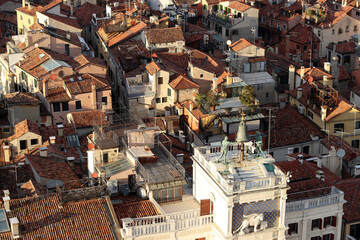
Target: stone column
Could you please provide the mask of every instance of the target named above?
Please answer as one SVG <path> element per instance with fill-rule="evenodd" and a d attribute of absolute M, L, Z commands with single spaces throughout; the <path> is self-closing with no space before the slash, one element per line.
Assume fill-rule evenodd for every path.
<path fill-rule="evenodd" d="M 230 205 L 228 205 L 228 229 L 227 236 L 232 236 L 232 232 L 233 218 L 233 209 L 234 205 L 232 204 Z"/>
<path fill-rule="evenodd" d="M 302 232 L 301 236 L 302 235 L 301 239 L 303 240 L 307 240 L 308 228 L 307 230 L 308 224 L 308 219 L 304 219 L 303 221 L 302 219 Z"/>
<path fill-rule="evenodd" d="M 340 240 L 341 238 L 342 221 L 342 217 L 343 213 L 342 212 L 337 214 L 336 225 L 335 240 Z"/>

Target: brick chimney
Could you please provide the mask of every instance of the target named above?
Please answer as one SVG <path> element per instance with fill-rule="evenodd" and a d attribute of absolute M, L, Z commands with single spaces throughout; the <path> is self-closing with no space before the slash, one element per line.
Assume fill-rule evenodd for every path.
<path fill-rule="evenodd" d="M 41 147 L 39 148 L 40 152 L 40 157 L 47 157 L 48 155 L 48 151 L 47 153 L 48 148 L 44 146 L 45 147 Z"/>
<path fill-rule="evenodd" d="M 288 79 L 289 89 L 290 91 L 294 89 L 295 87 L 295 67 L 292 65 L 290 65 L 289 68 L 289 75 Z"/>
<path fill-rule="evenodd" d="M 298 88 L 297 91 L 297 99 L 300 99 L 302 96 L 302 88 Z"/>
<path fill-rule="evenodd" d="M 3 145 L 2 148 L 3 146 L 4 157 L 5 163 L 6 163 L 10 162 L 10 158 L 11 154 L 10 146 L 8 145 Z"/>
<path fill-rule="evenodd" d="M 324 68 L 327 73 L 331 74 L 331 63 L 329 62 L 325 62 L 324 64 Z"/>
<path fill-rule="evenodd" d="M 58 136 L 61 137 L 63 136 L 63 130 L 64 126 L 61 124 L 59 125 L 57 125 L 58 131 Z"/>
<path fill-rule="evenodd" d="M 56 142 L 56 137 L 54 136 L 50 136 L 49 139 L 50 140 L 50 144 L 54 145 Z"/>
<path fill-rule="evenodd" d="M 217 79 L 215 76 L 213 79 L 213 90 L 216 90 L 217 88 Z"/>
<path fill-rule="evenodd" d="M 302 80 L 305 74 L 305 67 L 303 66 L 301 66 L 300 73 L 300 77 Z"/>
<path fill-rule="evenodd" d="M 42 92 L 44 97 L 46 98 L 48 95 L 48 84 L 46 80 L 43 80 L 43 86 L 42 90 L 44 90 Z"/>
<path fill-rule="evenodd" d="M 93 100 L 92 104 L 93 110 L 97 110 L 97 101 L 96 92 L 96 88 L 95 84 L 92 84 L 92 88 L 91 86 L 92 92 L 92 102 Z"/>
<path fill-rule="evenodd" d="M 193 111 L 194 105 L 194 104 L 191 100 L 190 102 L 190 106 L 189 104 L 190 111 Z"/>
<path fill-rule="evenodd" d="M 323 122 L 326 118 L 327 112 L 327 106 L 321 106 L 321 118 Z"/>
<path fill-rule="evenodd" d="M 233 78 L 232 77 L 228 75 L 226 78 L 226 81 L 227 85 L 231 85 L 233 82 Z"/>
<path fill-rule="evenodd" d="M 13 217 L 15 218 L 10 218 L 9 220 L 11 228 L 11 232 L 14 239 L 15 239 L 20 237 L 19 225 L 20 223 L 17 217 Z"/>

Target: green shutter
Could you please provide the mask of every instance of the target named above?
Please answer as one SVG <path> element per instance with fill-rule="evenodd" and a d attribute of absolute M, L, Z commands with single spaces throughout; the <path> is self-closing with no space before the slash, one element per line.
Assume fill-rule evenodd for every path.
<path fill-rule="evenodd" d="M 171 90 L 172 89 L 168 88 L 168 96 L 171 96 Z"/>

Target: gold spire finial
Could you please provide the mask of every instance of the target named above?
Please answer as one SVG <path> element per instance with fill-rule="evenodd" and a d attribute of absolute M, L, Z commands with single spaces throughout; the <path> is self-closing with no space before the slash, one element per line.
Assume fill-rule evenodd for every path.
<path fill-rule="evenodd" d="M 241 117 L 243 123 L 244 121 L 245 123 L 245 116 L 244 112 L 241 113 L 242 119 Z"/>

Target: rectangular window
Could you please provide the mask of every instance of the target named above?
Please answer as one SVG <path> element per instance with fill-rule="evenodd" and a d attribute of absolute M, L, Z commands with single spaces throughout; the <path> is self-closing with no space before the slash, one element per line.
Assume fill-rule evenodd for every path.
<path fill-rule="evenodd" d="M 67 137 L 67 141 L 69 146 L 72 147 L 79 147 L 80 145 L 80 143 L 77 135 L 70 135 L 68 136 Z"/>
<path fill-rule="evenodd" d="M 312 119 L 313 119 L 313 113 L 312 112 L 308 110 L 307 112 L 307 116 Z"/>
<path fill-rule="evenodd" d="M 354 30 L 352 31 L 357 31 L 357 27 L 358 28 L 356 24 L 354 27 Z"/>
<path fill-rule="evenodd" d="M 68 102 L 62 102 L 62 111 L 69 111 L 69 107 Z"/>
<path fill-rule="evenodd" d="M 269 100 L 270 98 L 270 93 L 268 92 L 266 92 L 266 99 Z"/>
<path fill-rule="evenodd" d="M 355 129 L 360 129 L 360 121 L 356 121 L 355 124 Z"/>
<path fill-rule="evenodd" d="M 333 240 L 334 238 L 333 239 L 333 234 L 326 234 L 325 236 L 324 234 L 322 240 Z"/>
<path fill-rule="evenodd" d="M 108 153 L 103 153 L 103 163 L 108 163 L 108 159 L 109 161 L 108 157 Z"/>
<path fill-rule="evenodd" d="M 293 149 L 293 153 L 298 153 L 299 151 L 299 147 L 298 149 L 297 147 Z"/>
<path fill-rule="evenodd" d="M 69 44 L 65 44 L 65 55 L 70 55 L 70 51 Z"/>
<path fill-rule="evenodd" d="M 308 154 L 309 154 L 309 146 L 305 146 L 304 145 L 303 150 L 302 152 Z"/>
<path fill-rule="evenodd" d="M 356 224 L 350 225 L 350 236 L 354 237 L 356 239 L 360 239 L 360 223 Z"/>
<path fill-rule="evenodd" d="M 289 229 L 288 230 L 288 235 L 297 234 L 298 232 L 298 223 L 292 223 L 288 225 Z"/>
<path fill-rule="evenodd" d="M 107 97 L 105 96 L 106 97 L 102 97 L 102 103 L 103 105 L 107 105 Z"/>
<path fill-rule="evenodd" d="M 158 84 L 163 84 L 163 77 L 159 77 L 158 80 Z"/>
<path fill-rule="evenodd" d="M 313 47 L 314 50 L 318 49 L 317 48 L 317 44 L 314 44 Z"/>
<path fill-rule="evenodd" d="M 312 237 L 311 240 L 321 240 L 321 237 L 319 236 L 314 236 L 316 237 Z"/>
<path fill-rule="evenodd" d="M 233 30 L 232 33 L 232 35 L 238 35 L 238 30 Z"/>
<path fill-rule="evenodd" d="M 38 83 L 37 79 L 34 78 L 33 80 L 34 82 L 34 87 L 37 88 L 38 88 Z"/>
<path fill-rule="evenodd" d="M 156 103 L 161 103 L 161 98 L 156 98 Z"/>
<path fill-rule="evenodd" d="M 316 229 L 321 229 L 321 224 L 322 220 L 320 219 L 315 219 L 313 220 L 312 221 L 312 226 L 311 230 Z"/>
<path fill-rule="evenodd" d="M 332 34 L 336 33 L 335 32 L 334 28 L 332 31 Z"/>
<path fill-rule="evenodd" d="M 352 140 L 352 144 L 351 142 L 352 147 L 357 148 L 358 150 L 359 146 L 359 140 L 358 139 L 356 140 Z"/>
<path fill-rule="evenodd" d="M 171 90 L 172 89 L 168 88 L 168 96 L 171 96 Z"/>
<path fill-rule="evenodd" d="M 229 30 L 227 28 L 225 34 L 227 36 L 229 36 Z"/>
<path fill-rule="evenodd" d="M 162 99 L 162 103 L 166 103 L 167 101 L 167 97 L 163 97 Z"/>
<path fill-rule="evenodd" d="M 20 140 L 20 150 L 23 150 L 27 148 L 27 141 L 25 140 Z"/>
<path fill-rule="evenodd" d="M 249 73 L 250 71 L 250 64 L 248 63 L 244 63 L 243 66 L 244 70 L 242 71 L 245 73 Z"/>
<path fill-rule="evenodd" d="M 334 133 L 339 132 L 344 132 L 344 124 L 342 123 L 336 123 L 338 124 L 334 124 Z"/>
<path fill-rule="evenodd" d="M 31 145 L 37 145 L 38 143 L 38 139 L 31 139 Z"/>
<path fill-rule="evenodd" d="M 53 112 L 60 112 L 60 103 L 53 103 Z"/>
<path fill-rule="evenodd" d="M 75 101 L 76 106 L 76 110 L 82 109 L 81 102 L 81 100 L 76 100 L 78 101 Z"/>
<path fill-rule="evenodd" d="M 3 132 L 6 133 L 10 132 L 10 128 L 3 128 Z"/>

